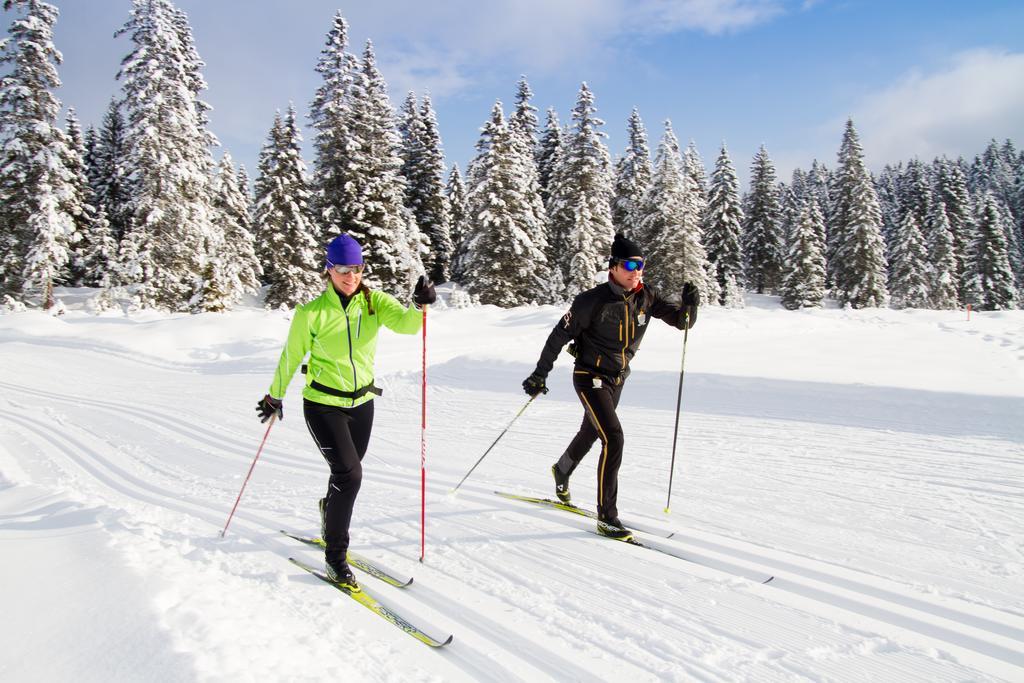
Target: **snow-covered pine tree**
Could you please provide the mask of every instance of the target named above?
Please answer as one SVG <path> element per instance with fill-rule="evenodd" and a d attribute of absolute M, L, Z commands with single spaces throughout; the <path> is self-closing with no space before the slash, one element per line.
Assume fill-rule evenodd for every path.
<path fill-rule="evenodd" d="M 536 191 L 526 181 L 524 166 L 534 163 L 532 156 L 524 158 L 519 132 L 512 130 L 504 120 L 501 103 L 497 102 L 492 110 L 489 129 L 490 141 L 484 157 L 476 160 L 476 170 L 481 181 L 469 191 L 467 199 L 472 235 L 465 264 L 465 279 L 470 292 L 483 303 L 506 307 L 547 300 L 550 294 L 546 276 L 549 269 L 543 247 L 533 242 L 540 229 L 535 224 L 544 218 L 535 213 Z"/>
<path fill-rule="evenodd" d="M 1019 156 L 1014 143 L 1011 139 L 1007 138 L 999 148 L 1001 154 L 1005 162 L 1011 169 L 1016 167 L 1020 160 L 1020 156 Z"/>
<path fill-rule="evenodd" d="M 882 234 L 887 254 L 892 252 L 894 239 L 903 216 L 904 212 L 900 189 L 904 172 L 901 163 L 896 166 L 887 164 L 875 180 L 875 185 L 882 217 Z"/>
<path fill-rule="evenodd" d="M 444 161 L 437 121 L 429 95 L 425 95 L 418 110 L 414 93 L 410 92 L 401 112 L 401 124 L 399 128 L 402 138 L 402 174 L 406 181 L 406 205 L 412 213 L 419 229 L 429 242 L 429 252 L 423 256 L 423 264 L 428 274 L 435 283 L 443 283 L 449 280 L 453 252 L 450 211 L 444 192 Z"/>
<path fill-rule="evenodd" d="M 893 237 L 893 245 L 889 260 L 890 277 L 889 288 L 893 305 L 898 308 L 926 308 L 929 302 L 929 294 L 926 271 L 928 267 L 925 240 L 916 218 L 916 213 L 911 206 L 905 213 Z"/>
<path fill-rule="evenodd" d="M 605 123 L 595 116 L 594 96 L 587 84 L 582 83 L 574 109 L 571 132 L 566 136 L 550 185 L 550 196 L 547 208 L 551 228 L 549 233 L 555 252 L 563 257 L 559 265 L 564 283 L 563 297 L 568 298 L 593 287 L 609 253 L 614 232 L 611 217 L 612 182 L 610 157 L 602 139 L 607 135 L 599 130 Z"/>
<path fill-rule="evenodd" d="M 277 207 L 266 206 L 261 211 L 260 204 L 277 191 L 275 176 L 276 178 L 279 150 L 283 145 L 283 121 L 278 110 L 259 154 L 257 164 L 257 169 L 251 205 L 251 212 L 256 254 L 263 270 L 262 283 L 268 284 L 274 279 L 273 266 L 275 259 L 274 254 L 274 231 L 264 231 L 264 226 L 273 222 L 266 219 L 273 213 L 266 210 L 271 208 L 277 212 Z"/>
<path fill-rule="evenodd" d="M 406 169 L 409 162 L 410 154 L 417 143 L 421 132 L 421 124 L 419 116 L 418 100 L 414 91 L 409 91 L 398 111 L 396 121 L 396 126 L 401 142 L 401 155 L 403 160 L 402 173 L 406 177 Z"/>
<path fill-rule="evenodd" d="M 782 236 L 785 254 L 788 254 L 791 237 L 796 227 L 799 217 L 808 195 L 807 183 L 808 173 L 797 167 L 793 172 L 789 183 L 780 182 L 778 186 L 782 213 Z"/>
<path fill-rule="evenodd" d="M 450 210 L 451 230 L 451 238 L 453 246 L 453 253 L 451 278 L 455 283 L 465 284 L 465 260 L 468 246 L 469 218 L 466 190 L 458 164 L 453 164 L 446 186 L 445 193 Z"/>
<path fill-rule="evenodd" d="M 319 294 L 324 286 L 321 275 L 324 267 L 322 245 L 319 240 L 320 232 L 313 221 L 309 184 L 301 154 L 301 136 L 296 123 L 294 106 L 290 106 L 283 122 L 278 111 L 261 155 L 254 216 L 254 229 L 258 246 L 257 251 L 265 272 L 264 280 L 269 284 L 266 295 L 267 307 L 293 307 L 310 300 Z"/>
<path fill-rule="evenodd" d="M 96 217 L 93 196 L 86 171 L 85 160 L 86 150 L 82 132 L 74 107 L 68 107 L 65 129 L 67 140 L 68 155 L 65 164 L 70 174 L 70 195 L 64 198 L 63 209 L 74 218 L 76 239 L 71 245 L 71 254 L 67 265 L 66 282 L 75 286 L 94 285 L 100 274 L 86 270 L 85 263 L 86 254 L 92 251 L 92 243 Z"/>
<path fill-rule="evenodd" d="M 1018 295 L 1015 286 L 1008 250 L 1008 244 L 998 200 L 994 193 L 988 189 L 981 197 L 977 220 L 976 242 L 972 251 L 974 260 L 971 268 L 973 279 L 970 288 L 971 301 L 978 310 L 1003 310 L 1016 308 Z"/>
<path fill-rule="evenodd" d="M 92 228 L 88 249 L 82 253 L 82 267 L 86 274 L 85 284 L 89 286 L 98 287 L 105 290 L 115 286 L 119 280 L 118 245 L 114 237 L 104 208 L 100 205 L 92 222 Z"/>
<path fill-rule="evenodd" d="M 707 302 L 709 290 L 707 255 L 701 243 L 701 216 L 699 212 L 696 183 L 683 167 L 678 144 L 670 122 L 666 120 L 664 133 L 657 149 L 651 181 L 637 208 L 639 232 L 647 236 L 649 243 L 640 245 L 645 251 L 648 266 L 645 270 L 645 279 L 669 298 L 678 297 L 685 283 L 693 283 L 699 290 L 703 300 Z"/>
<path fill-rule="evenodd" d="M 699 216 L 703 216 L 706 210 L 708 199 L 708 180 L 705 165 L 695 143 L 692 139 L 682 153 L 683 170 L 692 180 L 691 187 L 695 188 L 695 205 Z"/>
<path fill-rule="evenodd" d="M 936 200 L 943 204 L 950 229 L 952 233 L 957 264 L 956 272 L 959 301 L 966 301 L 969 282 L 972 278 L 969 265 L 973 262 L 972 250 L 975 239 L 975 234 L 973 205 L 965 175 L 960 164 L 944 158 L 935 162 L 934 174 L 936 181 L 934 193 Z"/>
<path fill-rule="evenodd" d="M 237 179 L 238 191 L 244 200 L 249 216 L 249 224 L 251 227 L 252 205 L 251 182 L 247 169 L 244 164 L 239 164 L 238 170 L 236 175 Z"/>
<path fill-rule="evenodd" d="M 1024 152 L 1021 152 L 1016 168 L 1017 168 L 1015 186 L 1015 202 L 1017 221 L 1016 226 L 1018 241 L 1024 251 Z M 1019 283 L 1019 289 L 1024 290 L 1024 280 Z"/>
<path fill-rule="evenodd" d="M 933 203 L 927 237 L 929 266 L 927 270 L 928 276 L 929 301 L 931 309 L 950 310 L 959 308 L 959 285 L 954 240 L 944 203 L 939 199 Z"/>
<path fill-rule="evenodd" d="M 652 166 L 646 130 L 636 107 L 634 107 L 629 118 L 627 128 L 628 145 L 623 155 L 615 164 L 614 195 L 612 203 L 612 218 L 615 231 L 620 232 L 642 244 L 646 242 L 644 235 L 637 234 L 634 214 L 635 208 L 640 202 L 650 183 L 652 172 Z"/>
<path fill-rule="evenodd" d="M 1004 231 L 1007 237 L 1008 256 L 1018 289 L 1024 289 L 1024 237 L 1018 232 L 1012 208 L 1001 201 L 997 201 L 1002 218 Z"/>
<path fill-rule="evenodd" d="M 525 75 L 521 75 L 517 85 L 514 110 L 508 120 L 508 125 L 526 151 L 536 160 L 535 156 L 538 148 L 537 135 L 538 124 L 537 109 L 530 101 L 533 95 Z"/>
<path fill-rule="evenodd" d="M 335 15 L 316 69 L 322 80 L 311 103 L 309 118 L 315 131 L 313 142 L 315 153 L 313 168 L 314 207 L 317 223 L 322 227 L 324 237 L 331 238 L 346 231 L 342 205 L 345 185 L 351 176 L 346 148 L 349 143 L 347 125 L 347 111 L 352 83 L 358 71 L 358 62 L 355 56 L 346 52 L 348 24 L 339 11 Z"/>
<path fill-rule="evenodd" d="M 906 168 L 898 182 L 901 221 L 907 212 L 912 212 L 919 229 L 923 231 L 928 223 L 932 210 L 933 201 L 931 188 L 932 184 L 927 168 L 919 159 L 912 159 L 907 163 Z"/>
<path fill-rule="evenodd" d="M 969 182 L 970 189 L 980 200 L 986 191 L 992 192 L 995 199 L 1003 205 L 1009 207 L 1014 204 L 1015 179 L 1015 168 L 1008 160 L 995 139 L 991 139 L 983 153 L 975 157 L 970 167 Z"/>
<path fill-rule="evenodd" d="M 482 180 L 481 165 L 487 157 L 492 141 L 494 133 L 499 124 L 495 116 L 494 107 L 491 113 L 480 129 L 480 135 L 474 146 L 476 153 L 468 165 L 466 178 L 467 192 L 471 192 Z M 502 111 L 500 125 L 505 125 Z"/>
<path fill-rule="evenodd" d="M 131 204 L 132 196 L 125 138 L 125 123 L 118 101 L 112 97 L 97 134 L 94 161 L 89 164 L 89 176 L 98 207 L 104 208 L 114 239 L 120 241 L 128 233 L 131 222 L 132 208 Z"/>
<path fill-rule="evenodd" d="M 825 291 L 825 267 L 823 233 L 824 219 L 816 200 L 813 196 L 802 205 L 791 235 L 787 260 L 787 270 L 784 280 L 781 300 L 784 307 L 791 310 L 812 307 L 821 307 L 824 299 Z"/>
<path fill-rule="evenodd" d="M 209 149 L 218 142 L 207 129 L 207 105 L 197 96 L 206 86 L 201 73 L 202 62 L 197 54 L 185 14 L 168 0 L 134 0 L 130 17 L 116 35 L 128 34 L 135 47 L 122 63 L 118 77 L 122 82 L 126 119 L 125 142 L 125 166 L 131 173 L 129 180 L 132 190 L 132 225 L 124 240 L 132 242 L 126 253 L 135 252 L 135 262 L 121 265 L 136 276 L 134 295 L 139 305 L 170 310 L 189 310 L 201 296 L 206 256 L 205 248 L 211 232 L 209 181 L 214 163 Z"/>
<path fill-rule="evenodd" d="M 255 243 L 250 219 L 248 198 L 240 191 L 239 183 L 230 154 L 225 152 L 219 164 L 211 188 L 213 196 L 212 206 L 216 229 L 208 247 L 209 256 L 204 273 L 203 297 L 197 308 L 201 310 L 215 312 L 229 309 L 238 303 L 245 293 L 255 294 L 260 286 L 259 280 L 262 270 L 255 253 Z"/>
<path fill-rule="evenodd" d="M 805 202 L 813 197 L 816 201 L 821 212 L 826 222 L 830 214 L 829 207 L 829 193 L 830 173 L 826 167 L 816 159 L 814 159 L 808 172 L 805 183 Z M 823 221 L 822 225 L 823 231 L 820 236 L 823 244 L 827 244 L 827 238 L 828 228 L 827 223 Z"/>
<path fill-rule="evenodd" d="M 828 265 L 831 270 L 833 285 L 841 302 L 856 308 L 885 306 L 888 300 L 885 248 L 881 235 L 881 211 L 873 182 L 864 162 L 862 149 L 852 120 L 847 120 L 830 194 L 832 213 L 829 226 Z"/>
<path fill-rule="evenodd" d="M 541 197 L 544 205 L 548 206 L 550 195 L 550 185 L 557 158 L 562 146 L 562 130 L 556 110 L 549 108 L 546 113 L 546 124 L 538 145 L 536 156 Z"/>
<path fill-rule="evenodd" d="M 971 189 L 976 199 L 976 205 L 980 206 L 985 192 L 991 192 L 996 200 L 1006 233 L 1008 254 L 1011 266 L 1019 285 L 1024 285 L 1024 244 L 1017 230 L 1019 216 L 1015 216 L 1016 204 L 1016 181 L 1015 154 L 1012 143 L 1008 141 L 1001 148 L 993 138 L 982 154 L 976 157 L 971 165 L 969 178 Z"/>
<path fill-rule="evenodd" d="M 786 255 L 789 251 L 789 244 L 803 208 L 803 200 L 793 185 L 783 182 L 779 182 L 776 187 L 780 210 L 779 215 L 779 232 L 783 253 L 782 264 L 783 278 L 786 270 Z"/>
<path fill-rule="evenodd" d="M 720 290 L 720 304 L 733 308 L 744 307 L 740 283 L 743 278 L 743 261 L 741 239 L 744 217 L 738 189 L 738 179 L 724 141 L 710 181 L 708 205 L 702 220 L 705 246 L 713 275 L 717 280 Z"/>
<path fill-rule="evenodd" d="M 800 168 L 796 168 L 793 172 L 788 187 L 794 194 L 798 200 L 801 206 L 807 201 L 808 189 L 808 173 Z"/>
<path fill-rule="evenodd" d="M 70 245 L 77 239 L 72 205 L 75 192 L 73 173 L 67 165 L 72 152 L 67 135 L 56 125 L 60 104 L 51 91 L 61 85 L 55 66 L 63 59 L 53 43 L 53 28 L 58 16 L 57 7 L 39 0 L 5 0 L 4 10 L 15 9 L 19 14 L 10 25 L 8 38 L 0 42 L 0 64 L 6 68 L 0 83 L 0 219 L 0 292 L 16 300 L 37 300 L 46 310 L 54 306 L 53 285 L 67 265 L 70 257 Z"/>
<path fill-rule="evenodd" d="M 372 43 L 368 39 L 358 71 L 354 74 L 348 103 L 344 111 L 344 128 L 347 132 L 344 153 L 347 160 L 345 184 L 338 202 L 338 224 L 362 244 L 367 267 L 364 278 L 369 286 L 381 288 L 408 302 L 414 282 L 423 271 L 422 257 L 428 252 L 427 240 L 419 230 L 411 213 L 405 206 L 405 180 L 401 174 L 401 142 L 396 129 L 396 116 L 388 98 L 386 84 L 377 67 Z"/>
<path fill-rule="evenodd" d="M 429 94 L 425 94 L 421 103 L 420 113 L 424 128 L 423 132 L 422 155 L 423 170 L 420 176 L 421 183 L 425 190 L 417 222 L 430 244 L 431 266 L 428 270 L 435 282 L 445 282 L 450 279 L 451 262 L 454 255 L 454 248 L 451 238 L 451 214 L 445 191 L 445 166 L 443 148 L 437 118 Z M 532 163 L 532 152 L 530 158 Z"/>
<path fill-rule="evenodd" d="M 514 110 L 508 121 L 508 126 L 513 136 L 522 183 L 523 196 L 528 204 L 526 227 L 530 229 L 529 240 L 545 254 L 548 263 L 553 263 L 549 221 L 541 191 L 541 185 L 537 160 L 539 151 L 537 136 L 538 120 L 536 114 L 537 108 L 531 104 L 532 93 L 525 76 L 521 76 L 517 86 Z M 555 303 L 560 301 L 564 285 L 559 268 L 548 268 L 542 278 L 545 284 L 535 300 L 541 303 Z"/>
<path fill-rule="evenodd" d="M 751 188 L 746 197 L 744 208 L 745 220 L 743 228 L 743 251 L 745 258 L 746 281 L 749 288 L 758 293 L 773 292 L 781 285 L 783 261 L 783 242 L 781 232 L 781 212 L 774 166 L 763 144 L 752 161 L 751 174 Z"/>

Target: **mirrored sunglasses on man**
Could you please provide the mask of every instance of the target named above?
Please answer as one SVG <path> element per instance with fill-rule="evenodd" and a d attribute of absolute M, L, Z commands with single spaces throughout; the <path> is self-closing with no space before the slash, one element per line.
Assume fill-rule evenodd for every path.
<path fill-rule="evenodd" d="M 638 271 L 642 271 L 644 267 L 644 261 L 641 259 L 627 259 L 618 261 L 619 264 L 626 270 L 630 272 Z"/>

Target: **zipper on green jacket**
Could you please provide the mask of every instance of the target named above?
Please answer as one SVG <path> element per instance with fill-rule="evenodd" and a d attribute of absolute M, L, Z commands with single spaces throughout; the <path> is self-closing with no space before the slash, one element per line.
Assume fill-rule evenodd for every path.
<path fill-rule="evenodd" d="M 350 320 L 346 310 L 342 308 L 346 322 L 346 328 L 348 340 L 348 347 L 350 360 L 350 364 L 352 368 L 353 380 L 353 391 L 356 391 L 359 387 L 357 380 L 356 368 L 354 360 L 352 338 Z M 353 406 L 355 399 L 351 399 Z"/>

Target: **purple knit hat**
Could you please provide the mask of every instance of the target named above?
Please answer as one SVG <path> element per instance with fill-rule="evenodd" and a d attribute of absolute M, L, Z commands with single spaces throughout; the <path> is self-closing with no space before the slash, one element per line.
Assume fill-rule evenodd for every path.
<path fill-rule="evenodd" d="M 361 246 L 354 238 L 347 234 L 342 234 L 332 240 L 327 247 L 326 254 L 326 268 L 330 268 L 335 265 L 359 265 L 364 263 L 363 259 Z"/>

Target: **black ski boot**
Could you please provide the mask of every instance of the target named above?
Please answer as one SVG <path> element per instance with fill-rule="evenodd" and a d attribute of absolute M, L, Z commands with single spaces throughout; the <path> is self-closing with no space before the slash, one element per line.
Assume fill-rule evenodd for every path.
<path fill-rule="evenodd" d="M 551 469 L 555 484 L 555 492 L 558 499 L 564 504 L 571 505 L 571 495 L 569 489 L 569 475 L 562 474 L 556 462 Z"/>
<path fill-rule="evenodd" d="M 597 526 L 597 533 L 610 538 L 623 541 L 630 541 L 633 537 L 632 532 L 624 527 L 618 518 L 599 519 Z"/>
<path fill-rule="evenodd" d="M 326 565 L 326 575 L 328 579 L 352 593 L 360 592 L 361 588 L 347 563 L 333 564 L 327 560 Z"/>

